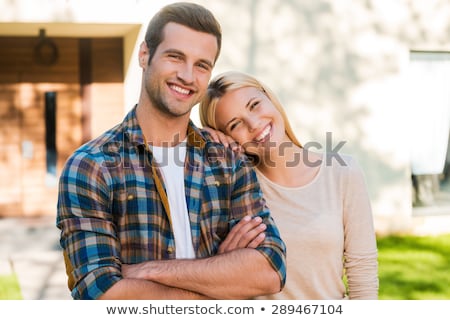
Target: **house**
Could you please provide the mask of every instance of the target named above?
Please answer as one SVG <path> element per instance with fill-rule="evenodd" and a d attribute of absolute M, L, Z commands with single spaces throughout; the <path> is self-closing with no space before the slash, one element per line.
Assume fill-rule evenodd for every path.
<path fill-rule="evenodd" d="M 198 0 L 217 16 L 223 27 L 223 48 L 214 73 L 232 69 L 242 70 L 257 76 L 274 89 L 285 106 L 300 140 L 303 144 L 322 151 L 337 151 L 354 155 L 364 170 L 373 207 L 375 226 L 378 233 L 414 232 L 419 233 L 450 232 L 449 192 L 438 189 L 438 200 L 421 207 L 413 207 L 414 190 L 412 181 L 428 181 L 421 175 L 439 177 L 438 186 L 447 182 L 446 171 L 415 173 L 411 152 L 431 147 L 428 159 L 435 159 L 434 153 L 438 148 L 442 166 L 448 168 L 448 121 L 445 115 L 450 106 L 444 98 L 450 84 L 450 71 L 445 71 L 450 60 L 450 2 L 443 0 L 416 1 L 408 0 L 385 1 L 279 0 Z M 114 0 L 0 0 L 0 212 L 0 216 L 16 216 L 55 215 L 58 173 L 67 157 L 75 148 L 117 123 L 136 102 L 140 83 L 140 72 L 137 62 L 137 48 L 142 40 L 149 19 L 161 6 L 174 1 Z M 194 108 L 193 118 L 198 124 L 198 117 Z M 431 137 L 419 144 L 418 138 Z M 434 67 L 424 68 L 431 62 Z"/>

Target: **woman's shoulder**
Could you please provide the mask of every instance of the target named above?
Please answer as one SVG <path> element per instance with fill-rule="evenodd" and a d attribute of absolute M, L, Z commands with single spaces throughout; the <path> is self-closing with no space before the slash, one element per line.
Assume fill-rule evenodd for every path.
<path fill-rule="evenodd" d="M 351 154 L 341 153 L 323 153 L 322 156 L 322 161 L 325 161 L 325 166 L 341 169 L 350 168 L 358 165 L 357 160 L 355 156 Z"/>
<path fill-rule="evenodd" d="M 324 153 L 323 156 L 322 161 L 325 161 L 324 165 L 328 170 L 333 172 L 334 174 L 338 174 L 342 176 L 353 176 L 362 174 L 362 169 L 356 156 L 351 154 L 339 153 L 334 154 L 328 153 Z"/>

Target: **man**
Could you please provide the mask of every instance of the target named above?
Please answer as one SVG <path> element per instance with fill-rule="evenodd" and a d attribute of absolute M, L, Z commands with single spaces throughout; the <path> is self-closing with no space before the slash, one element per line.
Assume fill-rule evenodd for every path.
<path fill-rule="evenodd" d="M 191 109 L 203 97 L 221 46 L 221 32 L 219 24 L 207 9 L 193 3 L 175 3 L 160 10 L 150 22 L 145 39 L 139 49 L 139 63 L 143 70 L 141 92 L 138 103 L 128 114 L 123 122 L 77 150 L 68 160 L 60 178 L 57 225 L 61 230 L 61 239 L 72 296 L 76 299 L 234 299 L 248 298 L 280 291 L 285 281 L 285 246 L 263 200 L 255 174 L 242 157 L 212 141 L 195 127 L 189 118 Z"/>

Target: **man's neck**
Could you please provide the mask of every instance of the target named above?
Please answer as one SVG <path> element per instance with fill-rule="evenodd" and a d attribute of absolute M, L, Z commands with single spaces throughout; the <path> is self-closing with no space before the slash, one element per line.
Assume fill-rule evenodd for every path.
<path fill-rule="evenodd" d="M 145 138 L 147 142 L 155 146 L 161 146 L 170 147 L 175 146 L 186 139 L 189 122 L 189 118 L 190 114 L 186 114 L 185 116 L 175 117 L 171 117 L 141 105 L 138 105 L 136 112 L 137 119 Z"/>

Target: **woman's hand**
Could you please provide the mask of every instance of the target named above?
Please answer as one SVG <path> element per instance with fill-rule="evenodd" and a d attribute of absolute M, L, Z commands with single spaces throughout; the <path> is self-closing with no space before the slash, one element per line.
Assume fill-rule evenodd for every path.
<path fill-rule="evenodd" d="M 231 251 L 242 248 L 255 248 L 259 246 L 265 239 L 265 235 L 266 225 L 262 221 L 262 220 L 258 215 L 257 217 L 245 216 L 240 222 L 233 227 L 225 239 L 220 245 L 218 251 L 219 254 Z"/>
<path fill-rule="evenodd" d="M 234 151 L 238 152 L 242 151 L 240 146 L 233 138 L 218 130 L 213 129 L 209 127 L 203 127 L 202 129 L 210 134 L 214 142 L 220 143 L 224 145 L 227 149 L 229 147 Z"/>

